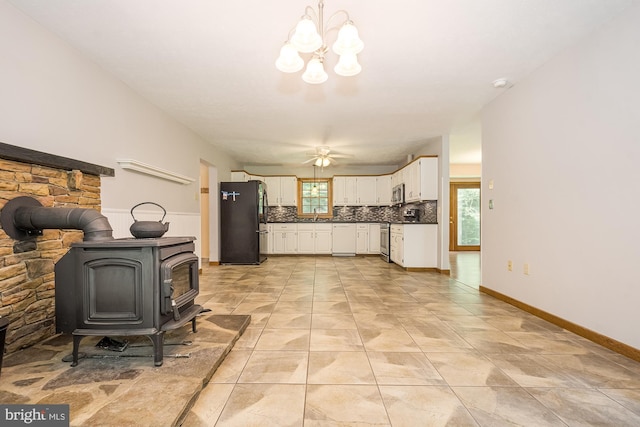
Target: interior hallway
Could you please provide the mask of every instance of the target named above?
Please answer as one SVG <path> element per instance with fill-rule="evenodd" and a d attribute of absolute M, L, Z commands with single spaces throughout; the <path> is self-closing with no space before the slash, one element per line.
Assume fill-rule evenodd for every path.
<path fill-rule="evenodd" d="M 253 321 L 203 391 L 182 425 L 187 426 L 250 426 L 379 425 L 408 426 L 427 425 L 486 426 L 507 425 L 591 425 L 640 426 L 640 364 L 482 293 L 449 277 L 431 272 L 407 272 L 395 265 L 384 263 L 377 257 L 271 257 L 260 266 L 216 266 L 203 269 L 199 302 L 219 313 L 251 314 Z"/>

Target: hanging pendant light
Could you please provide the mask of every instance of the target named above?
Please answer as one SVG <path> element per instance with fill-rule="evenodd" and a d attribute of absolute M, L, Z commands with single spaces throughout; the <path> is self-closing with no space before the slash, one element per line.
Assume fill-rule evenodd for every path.
<path fill-rule="evenodd" d="M 317 185 L 316 176 L 316 166 L 314 163 L 313 167 L 314 173 L 313 184 L 311 190 L 311 194 L 313 197 L 317 197 L 319 192 Z"/>
<path fill-rule="evenodd" d="M 326 34 L 329 30 L 338 29 L 338 36 L 332 47 L 333 52 L 341 56 L 338 63 L 334 68 L 336 74 L 347 77 L 359 74 L 362 68 L 355 56 L 363 50 L 364 44 L 360 38 L 356 27 L 345 10 L 339 10 L 329 17 L 327 23 L 327 31 L 325 31 L 324 14 L 324 0 L 319 0 L 317 12 L 310 6 L 305 7 L 305 13 L 297 24 L 285 45 L 281 48 L 280 55 L 276 62 L 277 69 L 283 72 L 292 73 L 299 71 L 304 67 L 304 61 L 298 53 L 313 53 L 302 76 L 303 81 L 310 84 L 321 84 L 327 80 L 328 76 L 324 69 L 324 56 L 329 51 L 325 39 Z M 328 27 L 332 19 L 341 15 L 346 16 L 341 24 Z"/>

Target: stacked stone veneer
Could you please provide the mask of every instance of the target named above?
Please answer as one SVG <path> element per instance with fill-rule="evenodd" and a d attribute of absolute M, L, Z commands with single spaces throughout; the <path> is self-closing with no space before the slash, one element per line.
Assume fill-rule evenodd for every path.
<path fill-rule="evenodd" d="M 10 320 L 4 350 L 9 353 L 36 343 L 55 334 L 55 295 L 54 265 L 68 250 L 72 242 L 82 241 L 83 232 L 79 230 L 69 230 L 49 229 L 43 231 L 43 235 L 26 241 L 17 241 L 8 236 L 4 231 L 0 229 L 0 315 Z M 19 196 L 29 196 L 35 198 L 45 207 L 75 207 L 100 209 L 100 177 L 75 170 L 69 171 L 0 159 L 0 210 L 10 200 Z"/>

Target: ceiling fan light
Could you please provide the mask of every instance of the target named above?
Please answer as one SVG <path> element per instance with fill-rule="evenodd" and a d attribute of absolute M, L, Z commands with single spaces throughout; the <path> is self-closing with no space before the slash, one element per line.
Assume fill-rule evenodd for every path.
<path fill-rule="evenodd" d="M 332 48 L 335 53 L 339 55 L 342 55 L 346 53 L 358 54 L 363 50 L 364 44 L 359 37 L 357 28 L 349 21 L 344 24 L 339 31 L 337 39 Z"/>
<path fill-rule="evenodd" d="M 323 158 L 321 163 L 322 167 L 326 167 L 330 165 L 331 161 L 329 158 Z"/>
<path fill-rule="evenodd" d="M 356 75 L 360 73 L 362 69 L 361 65 L 358 62 L 356 54 L 346 53 L 341 55 L 337 64 L 334 68 L 335 73 L 341 76 L 347 77 Z"/>
<path fill-rule="evenodd" d="M 291 43 L 299 52 L 308 53 L 313 52 L 320 48 L 323 43 L 322 38 L 318 32 L 315 25 L 309 16 L 304 16 L 298 23 L 291 39 Z"/>
<path fill-rule="evenodd" d="M 328 78 L 328 76 L 324 69 L 322 61 L 318 58 L 314 56 L 309 62 L 305 71 L 302 76 L 303 81 L 310 84 L 319 84 L 325 82 Z"/>
<path fill-rule="evenodd" d="M 302 59 L 299 55 L 295 47 L 288 42 L 283 45 L 280 51 L 280 55 L 276 61 L 276 68 L 281 71 L 287 73 L 293 73 L 298 71 L 302 69 L 304 65 L 304 61 Z"/>

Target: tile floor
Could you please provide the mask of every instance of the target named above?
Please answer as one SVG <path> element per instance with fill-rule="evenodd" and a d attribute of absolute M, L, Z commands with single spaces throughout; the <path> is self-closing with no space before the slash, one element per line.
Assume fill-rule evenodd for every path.
<path fill-rule="evenodd" d="M 425 426 L 576 425 L 640 426 L 640 364 L 497 300 L 447 276 L 426 272 L 407 272 L 376 257 L 272 257 L 260 266 L 222 266 L 206 268 L 201 277 L 201 301 L 218 313 L 250 314 L 253 321 L 218 369 L 184 421 L 183 426 Z"/>

